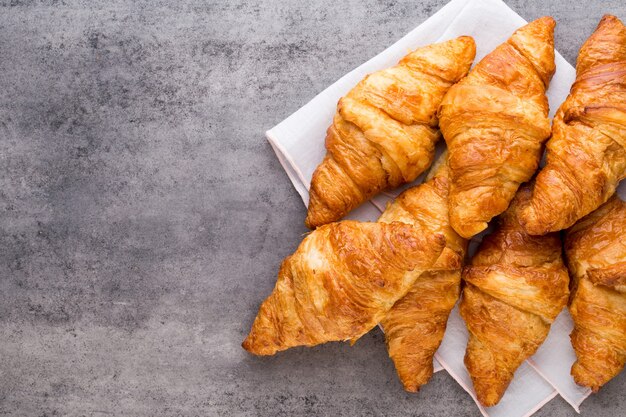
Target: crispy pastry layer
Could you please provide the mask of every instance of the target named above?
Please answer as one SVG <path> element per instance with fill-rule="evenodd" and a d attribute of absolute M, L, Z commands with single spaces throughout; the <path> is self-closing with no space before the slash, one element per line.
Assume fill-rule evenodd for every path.
<path fill-rule="evenodd" d="M 601 207 L 581 220 L 567 232 L 565 246 L 569 269 L 575 284 L 570 309 L 575 325 L 571 340 L 578 359 L 572 367 L 571 373 L 578 384 L 591 388 L 594 392 L 620 372 L 626 362 L 626 203 L 614 197 Z"/>
<path fill-rule="evenodd" d="M 518 192 L 510 207 L 500 218 L 500 223 L 495 232 L 485 237 L 470 265 L 463 269 L 463 278 L 466 284 L 459 310 L 470 332 L 465 358 L 465 364 L 471 376 L 478 399 L 484 406 L 492 406 L 498 403 L 521 363 L 533 354 L 545 339 L 551 324 L 567 302 L 569 277 L 561 255 L 561 242 L 558 232 L 542 236 L 531 236 L 525 233 L 518 221 L 519 205 L 530 197 L 530 189 L 525 185 Z"/>
<path fill-rule="evenodd" d="M 326 136 L 326 157 L 314 172 L 311 183 L 308 213 L 305 223 L 311 229 L 340 219 L 350 211 L 383 190 L 395 188 L 404 183 L 414 181 L 433 161 L 435 144 L 440 138 L 436 111 L 444 95 L 452 85 L 467 74 L 475 56 L 475 44 L 471 37 L 460 37 L 452 40 L 419 48 L 402 59 L 398 65 L 369 75 L 339 101 L 336 114 Z"/>
<path fill-rule="evenodd" d="M 396 301 L 407 293 L 413 283 L 422 272 L 430 269 L 441 253 L 445 243 L 443 235 L 426 233 L 416 227 L 401 223 L 372 223 L 345 221 L 327 225 L 316 230 L 305 238 L 294 254 L 284 260 L 279 271 L 277 283 L 272 293 L 262 304 L 250 332 L 242 346 L 250 352 L 259 355 L 270 355 L 294 346 L 311 346 L 330 341 L 356 340 L 380 322 Z"/>
<path fill-rule="evenodd" d="M 451 88 L 444 98 L 439 111 L 440 127 L 448 146 L 451 181 L 449 200 L 450 220 L 453 227 L 462 237 L 469 238 L 485 229 L 489 220 L 506 210 L 520 184 L 529 180 L 538 167 L 543 143 L 550 136 L 549 108 L 545 93 L 555 69 L 553 39 L 555 21 L 550 17 L 542 17 L 517 30 L 511 37 L 483 59 L 474 67 L 467 77 Z"/>
<path fill-rule="evenodd" d="M 406 295 L 396 303 L 381 322 L 385 335 L 388 352 L 394 363 L 399 377 L 406 391 L 415 392 L 430 379 L 433 373 L 433 357 L 441 342 L 445 331 L 448 317 L 459 296 L 461 269 L 467 246 L 467 242 L 456 233 L 449 224 L 447 201 L 448 185 L 447 155 L 443 154 L 433 168 L 432 177 L 424 183 L 402 193 L 393 203 L 389 205 L 378 221 L 388 223 L 396 221 L 414 225 L 431 233 L 444 235 L 446 239 L 446 246 L 431 270 L 421 274 Z"/>
<path fill-rule="evenodd" d="M 542 234 L 567 228 L 579 219 L 597 208 L 614 194 L 619 181 L 626 176 L 626 27 L 615 16 L 605 15 L 593 35 L 585 42 L 580 51 L 577 63 L 577 78 L 566 101 L 560 107 L 555 117 L 552 130 L 552 136 L 547 145 L 547 164 L 537 176 L 532 198 L 521 214 L 521 223 L 530 234 Z"/>

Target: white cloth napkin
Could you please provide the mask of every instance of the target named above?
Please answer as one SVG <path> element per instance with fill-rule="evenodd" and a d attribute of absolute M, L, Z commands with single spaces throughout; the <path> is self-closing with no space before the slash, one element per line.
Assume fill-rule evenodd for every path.
<path fill-rule="evenodd" d="M 369 73 L 394 65 L 411 50 L 424 45 L 466 35 L 474 36 L 477 46 L 476 62 L 509 37 L 514 30 L 527 22 L 500 0 L 453 0 L 422 24 L 384 51 L 341 78 L 300 109 L 265 133 L 279 160 L 306 205 L 308 205 L 308 189 L 313 172 L 325 155 L 324 142 L 326 131 L 336 110 L 337 101 Z M 573 323 L 567 311 L 563 311 L 552 326 L 549 336 L 537 353 L 519 368 L 505 395 L 496 407 L 485 408 L 477 404 L 483 415 L 491 417 L 529 417 L 559 393 L 578 412 L 579 406 L 591 391 L 577 386 L 570 375 L 570 369 L 575 357 L 569 338 Z M 435 369 L 445 368 L 456 381 L 476 400 L 470 378 L 463 363 L 467 337 L 466 328 L 455 307 L 450 316 L 445 337 L 436 355 Z M 575 78 L 575 69 L 557 52 L 556 57 L 557 71 L 551 82 L 548 94 L 552 116 L 560 104 L 564 101 Z M 347 218 L 365 221 L 375 221 L 388 202 L 405 189 L 422 181 L 422 176 L 413 183 L 388 193 L 382 193 L 349 214 Z M 471 241 L 470 255 L 481 239 L 480 235 Z M 618 193 L 626 199 L 626 187 L 623 183 Z M 440 142 L 438 152 L 445 146 Z"/>

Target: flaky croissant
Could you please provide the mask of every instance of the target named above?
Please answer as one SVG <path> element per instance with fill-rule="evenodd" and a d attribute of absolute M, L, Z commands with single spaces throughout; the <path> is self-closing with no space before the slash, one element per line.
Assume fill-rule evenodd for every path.
<path fill-rule="evenodd" d="M 470 264 L 463 269 L 463 279 L 466 283 L 460 305 L 460 312 L 470 333 L 464 362 L 472 379 L 479 402 L 487 407 L 498 403 L 521 363 L 533 354 L 543 342 L 547 335 L 551 324 L 568 301 L 569 277 L 561 255 L 562 249 L 559 233 L 554 233 L 543 236 L 531 236 L 525 233 L 518 221 L 519 205 L 530 196 L 530 189 L 526 186 L 520 188 L 510 207 L 500 218 L 500 223 L 495 232 L 485 237 Z"/>
<path fill-rule="evenodd" d="M 547 144 L 547 164 L 537 176 L 531 200 L 521 213 L 521 223 L 530 234 L 542 234 L 567 228 L 579 219 L 597 208 L 614 194 L 619 181 L 626 176 L 626 27 L 614 16 L 606 15 L 600 22 L 595 32 L 582 46 L 577 62 L 577 78 L 566 101 L 560 107 L 553 122 L 552 137 Z"/>
<path fill-rule="evenodd" d="M 259 355 L 270 355 L 294 346 L 311 346 L 330 341 L 356 340 L 379 323 L 397 300 L 405 295 L 419 275 L 425 270 L 430 269 L 441 253 L 445 243 L 443 235 L 426 233 L 416 227 L 401 223 L 372 223 L 345 221 L 320 227 L 304 239 L 294 254 L 284 260 L 279 271 L 277 283 L 272 293 L 262 304 L 250 332 L 242 346 L 250 352 Z"/>
<path fill-rule="evenodd" d="M 573 295 L 569 308 L 575 324 L 571 339 L 577 358 L 571 370 L 572 375 L 577 383 L 588 387 L 595 391 L 619 373 L 626 362 L 626 203 L 614 196 L 609 201 L 574 225 L 566 234 L 565 247 L 568 264 L 574 283 Z"/>
<path fill-rule="evenodd" d="M 435 144 L 440 138 L 436 111 L 444 95 L 452 85 L 467 74 L 475 55 L 475 45 L 472 37 L 460 37 L 452 40 L 419 48 L 402 59 L 397 66 L 374 73 L 368 76 L 339 101 L 333 123 L 327 131 L 326 142 L 327 155 L 314 172 L 311 183 L 308 213 L 305 223 L 309 228 L 314 228 L 340 219 L 350 211 L 383 190 L 395 188 L 404 183 L 415 180 L 433 161 Z"/>
<path fill-rule="evenodd" d="M 440 127 L 448 146 L 451 181 L 449 197 L 450 221 L 455 230 L 463 237 L 469 238 L 485 229 L 489 220 L 505 211 L 521 183 L 528 181 L 539 166 L 543 142 L 550 136 L 549 108 L 545 93 L 555 69 L 553 39 L 555 21 L 550 17 L 543 17 L 520 28 L 506 41 L 480 61 L 464 79 L 450 89 L 444 98 L 439 110 Z"/>
<path fill-rule="evenodd" d="M 448 317 L 459 296 L 462 265 L 468 243 L 454 231 L 449 224 L 447 203 L 448 179 L 446 155 L 442 155 L 431 171 L 427 181 L 402 193 L 393 203 L 389 205 L 378 221 L 388 223 L 401 222 L 417 226 L 430 233 L 439 233 L 446 237 L 446 246 L 432 268 L 419 276 L 407 294 L 394 305 L 381 322 L 385 335 L 388 352 L 394 363 L 400 379 L 406 391 L 415 392 L 430 379 L 433 373 L 433 357 L 441 342 L 445 331 Z"/>

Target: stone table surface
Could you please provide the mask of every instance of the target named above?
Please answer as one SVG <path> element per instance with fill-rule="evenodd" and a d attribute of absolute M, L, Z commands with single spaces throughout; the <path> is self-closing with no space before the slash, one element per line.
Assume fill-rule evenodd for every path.
<path fill-rule="evenodd" d="M 261 301 L 272 289 L 280 261 L 296 248 L 304 232 L 305 208 L 264 137 L 264 133 L 341 76 L 387 47 L 446 3 L 433 0 L 267 1 L 0 0 L 0 416 L 92 416 L 295 415 L 480 416 L 472 400 L 446 372 L 437 373 L 418 395 L 404 393 L 387 356 L 380 330 L 373 331 L 352 347 L 338 342 L 310 349 L 295 349 L 271 358 L 254 358 L 239 348 Z M 622 1 L 511 1 L 507 3 L 527 20 L 547 14 L 557 18 L 556 48 L 573 64 L 579 47 L 606 11 L 626 19 L 626 4 Z M 626 374 L 622 374 L 582 405 L 582 416 L 623 416 L 626 409 Z M 576 416 L 574 410 L 558 397 L 538 412 L 536 416 Z"/>

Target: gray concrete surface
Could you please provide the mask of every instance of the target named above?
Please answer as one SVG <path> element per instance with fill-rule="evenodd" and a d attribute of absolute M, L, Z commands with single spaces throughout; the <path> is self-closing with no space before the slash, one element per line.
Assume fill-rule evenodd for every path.
<path fill-rule="evenodd" d="M 335 343 L 311 349 L 295 349 L 272 358 L 251 358 L 239 347 L 260 303 L 273 286 L 280 260 L 295 249 L 304 231 L 305 209 L 262 134 L 336 79 L 385 48 L 441 7 L 446 1 L 220 1 L 146 1 L 0 0 L 0 414 L 12 416 L 191 416 L 195 415 L 450 416 L 480 416 L 469 396 L 446 373 L 440 373 L 417 395 L 404 394 L 388 359 L 380 332 L 375 330 L 351 347 Z M 548 13 L 558 19 L 557 47 L 569 61 L 605 11 L 626 18 L 626 4 L 621 0 L 579 2 L 514 0 L 508 4 L 528 20 Z M 622 374 L 582 406 L 583 416 L 623 416 L 626 411 L 626 375 Z M 558 397 L 536 415 L 541 416 L 575 416 L 575 412 Z"/>

